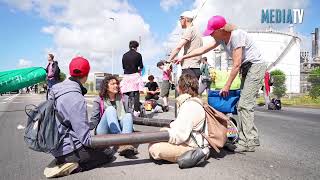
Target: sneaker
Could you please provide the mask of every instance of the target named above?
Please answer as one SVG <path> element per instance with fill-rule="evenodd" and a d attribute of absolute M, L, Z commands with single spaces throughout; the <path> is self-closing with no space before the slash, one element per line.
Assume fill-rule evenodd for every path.
<path fill-rule="evenodd" d="M 139 117 L 140 113 L 139 111 L 134 111 L 133 114 L 133 116 L 138 117 Z"/>
<path fill-rule="evenodd" d="M 44 174 L 46 178 L 51 178 L 65 176 L 69 175 L 74 171 L 79 168 L 79 164 L 77 163 L 67 163 L 59 164 L 55 163 L 58 161 L 54 160 L 44 169 Z"/>
<path fill-rule="evenodd" d="M 136 148 L 134 146 L 130 145 L 121 145 L 123 146 L 119 146 L 118 151 L 119 155 L 122 156 L 128 157 L 133 156 L 137 154 L 138 154 L 138 152 Z"/>
<path fill-rule="evenodd" d="M 229 150 L 233 152 L 254 152 L 255 150 L 255 148 L 253 147 L 244 146 L 239 144 L 226 144 L 225 147 Z"/>
<path fill-rule="evenodd" d="M 168 112 L 169 111 L 169 107 L 167 106 L 163 106 L 163 112 Z"/>
<path fill-rule="evenodd" d="M 237 147 L 234 149 L 234 152 L 254 152 L 255 150 L 255 148 L 254 147 L 244 146 L 243 146 L 239 144 L 234 145 Z"/>

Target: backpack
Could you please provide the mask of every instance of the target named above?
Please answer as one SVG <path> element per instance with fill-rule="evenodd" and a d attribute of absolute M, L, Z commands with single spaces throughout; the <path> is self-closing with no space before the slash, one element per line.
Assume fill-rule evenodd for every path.
<path fill-rule="evenodd" d="M 281 100 L 280 99 L 276 99 L 274 97 L 268 105 L 268 109 L 271 110 L 281 110 Z"/>
<path fill-rule="evenodd" d="M 204 133 L 206 132 L 201 132 L 201 135 L 207 140 L 211 147 L 215 149 L 215 151 L 219 153 L 220 152 L 219 148 L 222 148 L 225 144 L 227 140 L 227 127 L 230 120 L 229 119 L 226 115 L 220 112 L 213 108 L 207 103 L 203 102 L 202 104 L 198 101 L 194 99 L 189 99 L 191 100 L 198 103 L 204 108 L 205 112 L 205 121 L 208 128 L 208 134 Z"/>
<path fill-rule="evenodd" d="M 54 79 L 56 80 L 60 80 L 60 69 L 58 65 L 58 62 L 56 61 L 54 61 L 52 65 L 52 69 L 54 74 Z"/>
<path fill-rule="evenodd" d="M 56 99 L 67 93 L 62 94 L 57 97 L 50 98 L 36 106 L 32 104 L 25 106 L 25 111 L 28 117 L 27 124 L 25 131 L 24 140 L 28 147 L 33 150 L 39 152 L 50 153 L 54 150 L 58 149 L 59 146 L 63 140 L 68 134 L 60 134 L 58 130 L 58 125 L 57 120 L 64 126 L 68 129 L 68 133 L 73 128 L 68 126 L 63 122 L 63 118 L 58 112 L 56 108 Z M 29 106 L 33 106 L 33 109 L 28 109 Z M 79 92 L 77 91 L 69 91 L 72 92 Z"/>

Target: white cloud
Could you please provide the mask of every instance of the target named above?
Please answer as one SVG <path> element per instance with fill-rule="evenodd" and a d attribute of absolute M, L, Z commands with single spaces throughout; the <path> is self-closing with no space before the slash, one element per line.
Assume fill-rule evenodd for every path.
<path fill-rule="evenodd" d="M 248 0 L 236 0 L 238 1 L 230 0 L 223 0 L 225 1 L 217 0 L 195 0 L 192 10 L 196 13 L 197 17 L 194 21 L 195 25 L 201 33 L 205 30 L 209 18 L 215 15 L 221 15 L 225 17 L 228 22 L 234 24 L 240 28 L 253 30 L 257 29 L 262 30 L 268 28 L 269 24 L 261 24 L 261 13 L 262 9 L 281 9 L 302 8 L 306 8 L 308 5 L 310 0 L 303 1 L 299 0 L 281 0 L 283 1 L 273 0 L 254 1 Z M 279 24 L 272 27 L 275 29 L 284 31 L 288 31 L 288 24 L 284 24 L 280 25 Z M 178 25 L 173 29 L 171 34 L 175 34 L 180 27 L 181 30 L 180 24 L 176 24 Z M 205 1 L 204 5 L 201 9 L 201 7 Z M 172 38 L 170 34 L 168 38 Z"/>
<path fill-rule="evenodd" d="M 43 33 L 52 34 L 54 33 L 56 28 L 53 26 L 46 26 L 48 27 L 43 27 L 41 30 Z"/>
<path fill-rule="evenodd" d="M 29 10 L 31 9 L 33 5 L 31 0 L 0 0 L 6 3 L 19 9 L 20 10 Z"/>
<path fill-rule="evenodd" d="M 140 15 L 136 12 L 135 8 L 130 5 L 125 1 L 113 0 L 104 1 L 104 0 L 50 0 L 28 0 L 33 6 L 28 9 L 37 13 L 48 21 L 49 25 L 41 29 L 41 32 L 52 35 L 54 42 L 54 47 L 48 47 L 58 61 L 60 66 L 63 71 L 68 72 L 68 65 L 71 59 L 77 55 L 85 56 L 90 61 L 91 67 L 91 72 L 99 71 L 100 72 L 111 72 L 112 48 L 114 51 L 114 68 L 116 73 L 122 73 L 122 66 L 121 62 L 122 54 L 128 51 L 128 45 L 130 40 L 139 40 L 139 35 L 141 38 L 141 43 L 142 55 L 145 62 L 153 58 L 160 53 L 160 49 L 154 39 L 149 26 Z M 19 7 L 17 3 L 9 3 L 10 5 Z M 114 21 L 109 19 L 114 17 Z"/>
<path fill-rule="evenodd" d="M 182 4 L 182 0 L 161 0 L 160 3 L 161 8 L 166 11 L 167 11 L 171 8 Z"/>
<path fill-rule="evenodd" d="M 236 25 L 241 28 L 246 29 L 250 28 L 251 29 L 260 29 L 265 28 L 269 26 L 268 24 L 261 24 L 261 13 L 262 9 L 281 9 L 302 8 L 306 8 L 309 2 L 308 0 L 304 1 L 296 0 L 281 0 L 283 1 L 273 0 L 257 1 L 253 2 L 249 0 L 237 0 L 239 1 L 227 0 L 223 1 L 217 0 L 213 0 L 207 1 L 203 8 L 199 11 L 199 9 L 203 3 L 203 0 L 196 0 L 193 5 L 196 12 L 200 11 L 196 20 L 195 19 L 196 23 L 203 31 L 206 26 L 206 24 L 209 18 L 214 15 L 221 15 L 225 17 L 227 21 Z M 282 28 L 283 26 L 278 25 L 274 25 L 274 28 Z"/>
<path fill-rule="evenodd" d="M 31 61 L 23 59 L 19 59 L 18 65 L 17 66 L 18 68 L 22 68 L 31 67 L 32 63 Z"/>

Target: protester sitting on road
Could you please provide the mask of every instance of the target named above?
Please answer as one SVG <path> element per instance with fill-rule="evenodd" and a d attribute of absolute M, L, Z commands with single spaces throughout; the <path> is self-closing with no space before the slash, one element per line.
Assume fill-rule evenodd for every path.
<path fill-rule="evenodd" d="M 140 91 L 142 91 L 143 93 L 144 88 L 144 84 L 141 76 L 140 73 L 143 68 L 142 55 L 136 51 L 139 45 L 140 44 L 136 41 L 130 41 L 129 46 L 129 51 L 123 55 L 122 62 L 123 69 L 124 71 L 124 75 L 123 79 L 120 84 L 121 91 L 124 95 L 126 113 L 127 111 L 128 113 L 131 107 L 129 107 L 129 97 L 133 95 L 134 101 L 134 108 L 133 115 L 135 116 L 139 116 L 141 112 L 140 111 Z"/>
<path fill-rule="evenodd" d="M 213 37 L 215 40 L 203 47 L 196 49 L 180 58 L 176 60 L 178 62 L 201 55 L 221 45 L 222 45 L 231 58 L 232 56 L 233 66 L 230 75 L 225 85 L 220 92 L 221 96 L 225 97 L 228 96 L 231 85 L 238 73 L 240 72 L 242 77 L 241 80 L 241 93 L 237 108 L 239 118 L 240 130 L 238 143 L 233 147 L 229 149 L 236 152 L 250 152 L 255 151 L 255 147 L 260 145 L 258 131 L 254 123 L 254 108 L 256 101 L 256 95 L 261 87 L 266 69 L 266 65 L 259 49 L 255 41 L 245 31 L 238 29 L 233 25 L 226 22 L 225 18 L 221 16 L 214 16 L 209 19 L 204 35 Z"/>
<path fill-rule="evenodd" d="M 84 95 L 88 91 L 82 86 L 87 80 L 90 68 L 89 61 L 81 57 L 76 57 L 69 63 L 69 69 L 71 77 L 62 82 L 52 87 L 52 91 L 49 95 L 49 98 L 56 97 L 56 109 L 63 118 L 63 125 L 58 121 L 57 121 L 59 133 L 63 136 L 63 140 L 57 149 L 51 152 L 55 159 L 44 169 L 44 175 L 48 178 L 68 175 L 72 173 L 88 170 L 94 168 L 112 160 L 114 152 L 109 149 L 91 149 L 92 139 L 90 132 L 89 123 L 87 115 L 87 106 Z M 70 125 L 70 128 L 66 127 Z"/>
<path fill-rule="evenodd" d="M 161 61 L 157 63 L 157 67 L 163 71 L 162 83 L 161 85 L 160 96 L 162 97 L 163 101 L 163 110 L 164 112 L 168 112 L 169 111 L 168 100 L 170 89 L 170 83 L 171 77 L 172 67 L 169 63 L 165 63 L 162 61 Z"/>
<path fill-rule="evenodd" d="M 179 79 L 178 86 L 177 90 L 178 90 L 179 95 L 177 99 L 178 114 L 176 120 L 171 123 L 169 128 L 164 128 L 160 130 L 167 130 L 169 133 L 169 142 L 164 142 L 154 143 L 149 145 L 149 151 L 150 157 L 156 160 L 164 160 L 172 162 L 176 162 L 178 157 L 187 151 L 198 147 L 203 145 L 207 155 L 209 154 L 208 143 L 202 136 L 200 133 L 203 132 L 207 132 L 207 126 L 203 129 L 205 121 L 205 109 L 200 105 L 201 101 L 198 97 L 198 80 L 193 76 L 189 74 L 182 74 Z M 190 137 L 194 136 L 195 140 Z"/>
<path fill-rule="evenodd" d="M 154 77 L 155 76 L 152 75 L 148 76 L 148 78 L 149 82 L 147 83 L 146 83 L 145 87 L 147 87 L 146 94 L 147 92 L 146 98 L 145 96 L 145 100 L 149 100 L 151 99 L 158 100 L 159 98 L 160 90 L 158 85 L 157 82 L 154 82 Z"/>
<path fill-rule="evenodd" d="M 124 107 L 119 90 L 119 81 L 116 77 L 112 75 L 107 75 L 101 83 L 99 95 L 94 101 L 93 104 L 93 108 L 91 120 L 91 124 L 93 124 L 93 127 L 96 127 L 96 134 L 118 134 L 133 133 L 133 121 L 132 114 L 126 113 Z M 130 145 L 125 145 L 119 147 L 118 151 L 120 155 L 129 156 L 136 154 L 138 150 L 134 146 Z"/>

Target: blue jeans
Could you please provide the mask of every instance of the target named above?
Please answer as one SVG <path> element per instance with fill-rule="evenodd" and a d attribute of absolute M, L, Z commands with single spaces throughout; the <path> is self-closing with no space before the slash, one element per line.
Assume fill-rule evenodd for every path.
<path fill-rule="evenodd" d="M 53 85 L 58 84 L 56 83 L 60 82 L 54 79 L 49 80 L 49 78 L 47 81 L 48 85 L 48 89 L 51 89 Z"/>
<path fill-rule="evenodd" d="M 133 131 L 133 119 L 131 114 L 130 113 L 126 113 L 122 119 L 118 119 L 116 110 L 113 106 L 109 106 L 105 111 L 102 116 L 100 121 L 96 129 L 96 133 L 99 134 L 107 134 L 132 133 Z"/>

